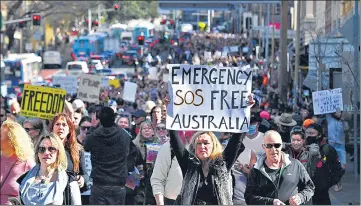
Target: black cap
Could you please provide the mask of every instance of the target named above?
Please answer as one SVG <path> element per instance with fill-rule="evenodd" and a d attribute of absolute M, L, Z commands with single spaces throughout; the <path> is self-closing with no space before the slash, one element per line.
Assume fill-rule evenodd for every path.
<path fill-rule="evenodd" d="M 323 130 L 322 126 L 317 123 L 313 123 L 306 128 L 309 129 L 311 128 L 314 129 L 318 131 L 319 135 L 323 135 Z"/>
<path fill-rule="evenodd" d="M 146 117 L 147 115 L 145 111 L 143 110 L 139 110 L 135 111 L 132 115 L 133 115 L 133 117 L 137 118 L 142 117 Z"/>

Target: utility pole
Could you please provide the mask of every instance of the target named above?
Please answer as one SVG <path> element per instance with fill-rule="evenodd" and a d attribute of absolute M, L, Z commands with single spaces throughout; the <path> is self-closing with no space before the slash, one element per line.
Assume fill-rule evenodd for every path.
<path fill-rule="evenodd" d="M 294 108 L 295 110 L 297 106 L 298 95 L 299 87 L 299 67 L 300 61 L 299 57 L 300 53 L 300 11 L 301 3 L 300 1 L 296 1 L 295 3 L 296 7 L 296 32 L 295 51 L 295 68 L 294 87 L 294 98 L 293 102 Z"/>
<path fill-rule="evenodd" d="M 272 81 L 273 77 L 272 79 L 273 71 L 275 57 L 275 53 L 274 50 L 275 50 L 274 33 L 275 30 L 274 25 L 274 17 L 275 9 L 275 5 L 272 5 L 272 33 L 271 50 L 271 69 L 270 76 Z M 271 81 L 271 85 L 273 84 L 271 80 L 270 83 Z"/>
<path fill-rule="evenodd" d="M 359 80 L 357 79 L 359 70 L 359 51 L 358 49 L 360 45 L 359 35 L 360 29 L 358 20 L 359 20 L 358 14 L 359 16 L 358 0 L 354 0 L 355 4 L 354 8 L 355 10 L 353 20 L 354 38 L 354 72 L 355 78 L 354 83 L 353 102 L 355 111 L 358 107 L 357 106 L 357 101 L 359 101 L 359 99 L 357 99 L 357 93 L 359 93 L 359 91 L 357 92 L 358 88 L 357 83 Z M 357 125 L 357 116 L 358 116 L 357 112 L 354 112 L 353 115 L 354 135 L 353 144 L 354 142 L 354 177 L 355 181 L 357 181 L 358 173 L 358 153 L 357 138 L 358 134 Z"/>
<path fill-rule="evenodd" d="M 285 103 L 287 102 L 287 94 L 288 84 L 289 74 L 287 71 L 287 41 L 288 21 L 288 1 L 281 1 L 281 22 L 280 43 L 280 67 L 278 70 L 278 86 L 279 96 L 282 102 Z"/>
<path fill-rule="evenodd" d="M 259 9 L 258 22 L 258 26 L 261 26 L 262 18 L 261 20 L 262 16 L 262 4 L 259 4 Z M 258 44 L 260 48 L 261 45 L 261 30 L 259 30 L 258 35 Z M 260 59 L 258 55 L 256 58 L 259 59 Z"/>
<path fill-rule="evenodd" d="M 272 5 L 268 4 L 267 5 L 267 15 L 265 35 L 266 37 L 266 44 L 263 43 L 264 46 L 265 44 L 265 67 L 268 68 L 269 68 L 269 39 L 269 30 L 270 26 L 269 28 L 270 20 L 270 6 Z"/>
<path fill-rule="evenodd" d="M 100 6 L 102 5 L 99 4 L 97 9 L 98 19 L 98 29 L 102 28 L 101 27 L 101 10 Z"/>
<path fill-rule="evenodd" d="M 92 33 L 91 32 L 92 19 L 91 18 L 91 9 L 88 9 L 88 34 Z"/>

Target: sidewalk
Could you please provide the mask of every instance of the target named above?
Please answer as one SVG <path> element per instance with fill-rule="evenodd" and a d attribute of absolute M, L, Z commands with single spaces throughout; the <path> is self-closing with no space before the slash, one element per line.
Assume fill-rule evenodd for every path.
<path fill-rule="evenodd" d="M 353 165 L 354 163 L 349 161 L 349 157 L 347 157 L 347 162 L 346 171 L 344 175 L 341 180 L 343 188 L 341 191 L 337 192 L 334 191 L 334 187 L 330 188 L 329 192 L 332 205 L 349 205 L 350 203 L 353 205 L 360 205 L 360 177 L 359 175 L 357 181 L 355 181 L 353 171 Z"/>

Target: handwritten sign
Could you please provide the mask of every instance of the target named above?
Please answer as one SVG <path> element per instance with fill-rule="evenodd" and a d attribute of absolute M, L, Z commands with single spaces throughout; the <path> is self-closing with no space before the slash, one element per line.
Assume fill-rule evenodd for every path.
<path fill-rule="evenodd" d="M 315 115 L 322 114 L 333 113 L 337 111 L 338 110 L 342 111 L 343 109 L 342 89 L 340 88 L 335 88 L 337 89 L 329 90 L 324 90 L 320 91 L 312 92 L 313 105 L 314 113 Z"/>
<path fill-rule="evenodd" d="M 170 104 L 167 111 L 168 113 L 166 122 L 167 129 L 180 130 L 190 130 L 194 131 L 198 130 L 207 131 L 232 132 L 243 132 L 248 131 L 248 127 L 250 119 L 250 109 L 248 106 L 248 96 L 251 92 L 252 82 L 252 72 L 250 66 L 241 67 L 223 67 L 219 68 L 202 65 L 181 65 L 179 66 L 172 66 L 170 72 L 169 77 L 168 88 L 169 92 L 172 96 Z"/>
<path fill-rule="evenodd" d="M 43 119 L 53 119 L 54 115 L 63 111 L 64 107 L 64 103 L 66 96 L 66 91 L 62 89 L 58 88 L 54 88 L 39 86 L 37 86 L 26 84 L 24 88 L 23 96 L 21 106 L 21 110 L 20 115 L 27 117 L 33 117 Z"/>
<path fill-rule="evenodd" d="M 71 94 L 75 94 L 77 93 L 78 81 L 78 77 L 76 76 L 53 76 L 52 81 L 53 85 L 60 85 L 60 89 L 61 88 L 65 89 L 67 93 Z"/>
<path fill-rule="evenodd" d="M 99 95 L 101 87 L 101 82 L 102 78 L 101 76 L 85 74 L 82 74 L 80 77 L 79 87 L 78 90 L 78 98 L 84 101 L 95 103 L 99 103 Z"/>
<path fill-rule="evenodd" d="M 124 84 L 123 97 L 122 97 L 124 101 L 133 102 L 135 102 L 137 90 L 137 84 L 132 82 L 126 81 Z"/>

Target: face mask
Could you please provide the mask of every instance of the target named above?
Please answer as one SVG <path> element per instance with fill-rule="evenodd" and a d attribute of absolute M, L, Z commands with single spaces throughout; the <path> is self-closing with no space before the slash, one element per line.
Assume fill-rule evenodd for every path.
<path fill-rule="evenodd" d="M 248 128 L 248 134 L 251 135 L 255 134 L 257 131 L 257 125 L 250 125 Z"/>
<path fill-rule="evenodd" d="M 306 144 L 309 145 L 313 144 L 314 143 L 318 144 L 319 143 L 319 139 L 318 136 L 308 136 L 306 139 Z"/>

